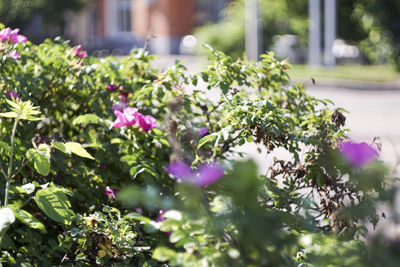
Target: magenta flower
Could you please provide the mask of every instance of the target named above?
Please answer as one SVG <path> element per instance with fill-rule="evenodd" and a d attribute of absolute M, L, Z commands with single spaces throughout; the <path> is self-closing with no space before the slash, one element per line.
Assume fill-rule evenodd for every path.
<path fill-rule="evenodd" d="M 119 83 L 118 85 L 108 84 L 106 88 L 106 90 L 112 92 L 120 88 L 121 85 Z"/>
<path fill-rule="evenodd" d="M 198 131 L 198 135 L 202 137 L 206 136 L 210 134 L 209 131 L 210 130 L 206 127 L 201 127 Z"/>
<path fill-rule="evenodd" d="M 150 115 L 144 115 L 140 113 L 137 113 L 137 119 L 139 127 L 145 132 L 147 133 L 150 130 L 156 127 L 156 122 L 155 118 Z"/>
<path fill-rule="evenodd" d="M 14 50 L 8 53 L 9 58 L 10 57 L 13 59 L 18 59 L 22 56 L 15 50 Z"/>
<path fill-rule="evenodd" d="M 21 100 L 20 99 L 18 96 L 17 92 L 11 91 L 10 91 L 6 93 L 6 96 L 11 99 Z"/>
<path fill-rule="evenodd" d="M 200 166 L 198 172 L 194 172 L 189 165 L 183 162 L 174 162 L 166 166 L 166 171 L 169 173 L 185 182 L 193 184 L 197 186 L 205 186 L 213 183 L 220 179 L 224 175 L 224 171 L 222 167 L 215 163 Z"/>
<path fill-rule="evenodd" d="M 114 128 L 120 128 L 126 126 L 131 126 L 137 123 L 137 116 L 138 112 L 136 108 L 134 108 L 128 107 L 123 110 L 123 112 L 119 111 L 120 110 L 115 110 L 114 113 L 115 114 L 117 118 L 114 122 L 112 126 Z"/>
<path fill-rule="evenodd" d="M 106 187 L 104 192 L 107 197 L 110 197 L 115 199 L 116 197 L 117 192 L 118 194 L 118 190 L 114 189 L 112 189 L 108 186 Z"/>
<path fill-rule="evenodd" d="M 78 46 L 74 48 L 74 52 L 77 57 L 82 58 L 88 57 L 87 56 L 87 51 L 82 50 L 82 46 L 80 45 L 78 45 Z"/>
<path fill-rule="evenodd" d="M 376 150 L 366 143 L 365 142 L 359 143 L 357 143 L 350 141 L 346 142 L 344 142 L 339 145 L 339 148 L 344 158 L 352 165 L 356 167 L 362 167 L 366 165 L 375 160 L 378 156 L 378 154 Z"/>
<path fill-rule="evenodd" d="M 9 28 L 4 28 L 4 29 L 0 31 L 0 40 L 4 42 L 10 41 L 15 44 L 16 43 L 24 43 L 28 40 L 27 39 L 25 36 L 21 35 L 19 35 L 19 29 L 16 29 L 12 30 Z"/>

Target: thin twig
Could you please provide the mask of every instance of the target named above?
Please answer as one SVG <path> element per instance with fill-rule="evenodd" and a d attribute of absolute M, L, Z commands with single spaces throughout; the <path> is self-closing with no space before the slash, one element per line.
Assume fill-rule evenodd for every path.
<path fill-rule="evenodd" d="M 12 175 L 11 180 L 13 180 L 21 171 L 27 164 L 28 162 L 29 161 L 25 160 L 19 169 Z"/>

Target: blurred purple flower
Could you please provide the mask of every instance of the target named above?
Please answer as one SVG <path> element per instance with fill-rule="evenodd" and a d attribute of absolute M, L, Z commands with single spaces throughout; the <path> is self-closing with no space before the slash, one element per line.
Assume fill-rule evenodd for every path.
<path fill-rule="evenodd" d="M 104 170 L 106 168 L 106 164 L 102 162 L 100 162 L 99 165 L 99 169 Z"/>
<path fill-rule="evenodd" d="M 11 91 L 10 91 L 6 93 L 6 96 L 11 99 L 21 100 L 20 99 L 18 95 L 17 92 Z"/>
<path fill-rule="evenodd" d="M 117 102 L 117 103 L 113 105 L 111 109 L 112 109 L 113 112 L 115 112 L 115 110 L 118 110 L 122 112 L 126 107 L 127 109 L 127 107 L 126 103 L 122 102 Z"/>
<path fill-rule="evenodd" d="M 82 45 L 78 45 L 78 46 L 74 48 L 74 53 L 77 57 L 82 58 L 88 57 L 87 56 L 87 51 L 82 50 Z"/>
<path fill-rule="evenodd" d="M 368 164 L 374 160 L 378 157 L 378 154 L 376 150 L 366 143 L 364 142 L 360 143 L 357 143 L 350 141 L 346 142 L 344 142 L 339 145 L 339 148 L 344 158 L 352 165 L 356 167 L 362 167 Z"/>
<path fill-rule="evenodd" d="M 106 88 L 106 90 L 112 92 L 120 88 L 121 85 L 119 83 L 118 85 L 108 84 Z"/>
<path fill-rule="evenodd" d="M 189 165 L 182 161 L 176 161 L 167 165 L 166 171 L 174 176 L 183 180 L 187 177 L 193 176 L 192 175 L 192 170 Z"/>
<path fill-rule="evenodd" d="M 214 163 L 210 164 L 201 166 L 199 169 L 198 175 L 194 181 L 193 181 L 196 185 L 200 186 L 204 186 L 213 183 L 221 178 L 224 174 L 224 170 L 218 164 Z"/>
<path fill-rule="evenodd" d="M 114 189 L 112 189 L 108 186 L 106 187 L 104 192 L 107 197 L 110 197 L 115 199 L 116 197 L 117 192 L 118 194 L 118 190 Z"/>
<path fill-rule="evenodd" d="M 8 56 L 13 59 L 18 59 L 22 56 L 15 50 L 14 50 L 10 52 L 9 51 Z"/>
<path fill-rule="evenodd" d="M 210 130 L 206 127 L 201 127 L 198 131 L 198 135 L 202 137 L 206 136 L 210 134 L 209 131 Z"/>
<path fill-rule="evenodd" d="M 215 182 L 221 178 L 224 174 L 223 168 L 216 163 L 212 163 L 207 165 L 203 165 L 199 168 L 198 172 L 193 172 L 189 165 L 181 161 L 177 161 L 179 162 L 174 162 L 168 165 L 167 166 L 166 171 L 169 173 L 185 182 L 193 184 L 197 186 L 205 186 Z"/>
<path fill-rule="evenodd" d="M 143 214 L 143 209 L 142 208 L 138 206 L 139 207 L 136 207 L 134 208 L 137 213 L 142 214 Z"/>
<path fill-rule="evenodd" d="M 165 212 L 165 210 L 160 210 L 158 216 L 156 220 L 156 222 L 160 222 L 165 220 L 165 218 L 163 216 Z"/>

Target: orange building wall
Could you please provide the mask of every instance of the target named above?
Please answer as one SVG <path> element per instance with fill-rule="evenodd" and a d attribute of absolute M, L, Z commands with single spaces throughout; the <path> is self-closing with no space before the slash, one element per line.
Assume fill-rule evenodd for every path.
<path fill-rule="evenodd" d="M 133 17 L 133 27 L 135 34 L 143 38 L 145 38 L 150 32 L 157 36 L 161 36 L 180 37 L 192 33 L 194 25 L 195 7 L 195 0 L 157 0 L 152 4 L 149 5 L 147 0 L 134 0 Z"/>

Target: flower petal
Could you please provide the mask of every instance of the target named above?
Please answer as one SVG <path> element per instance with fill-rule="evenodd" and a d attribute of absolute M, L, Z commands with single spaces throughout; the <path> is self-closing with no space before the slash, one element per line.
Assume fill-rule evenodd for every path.
<path fill-rule="evenodd" d="M 189 165 L 182 161 L 176 161 L 178 162 L 174 162 L 167 165 L 166 171 L 170 174 L 174 175 L 174 176 L 183 180 L 185 180 L 190 179 L 192 175 L 192 171 Z"/>
<path fill-rule="evenodd" d="M 208 185 L 218 180 L 224 175 L 224 171 L 222 167 L 215 163 L 213 163 L 209 165 L 204 165 L 199 168 L 198 177 L 197 177 L 191 182 L 194 184 L 199 186 L 203 186 Z"/>

